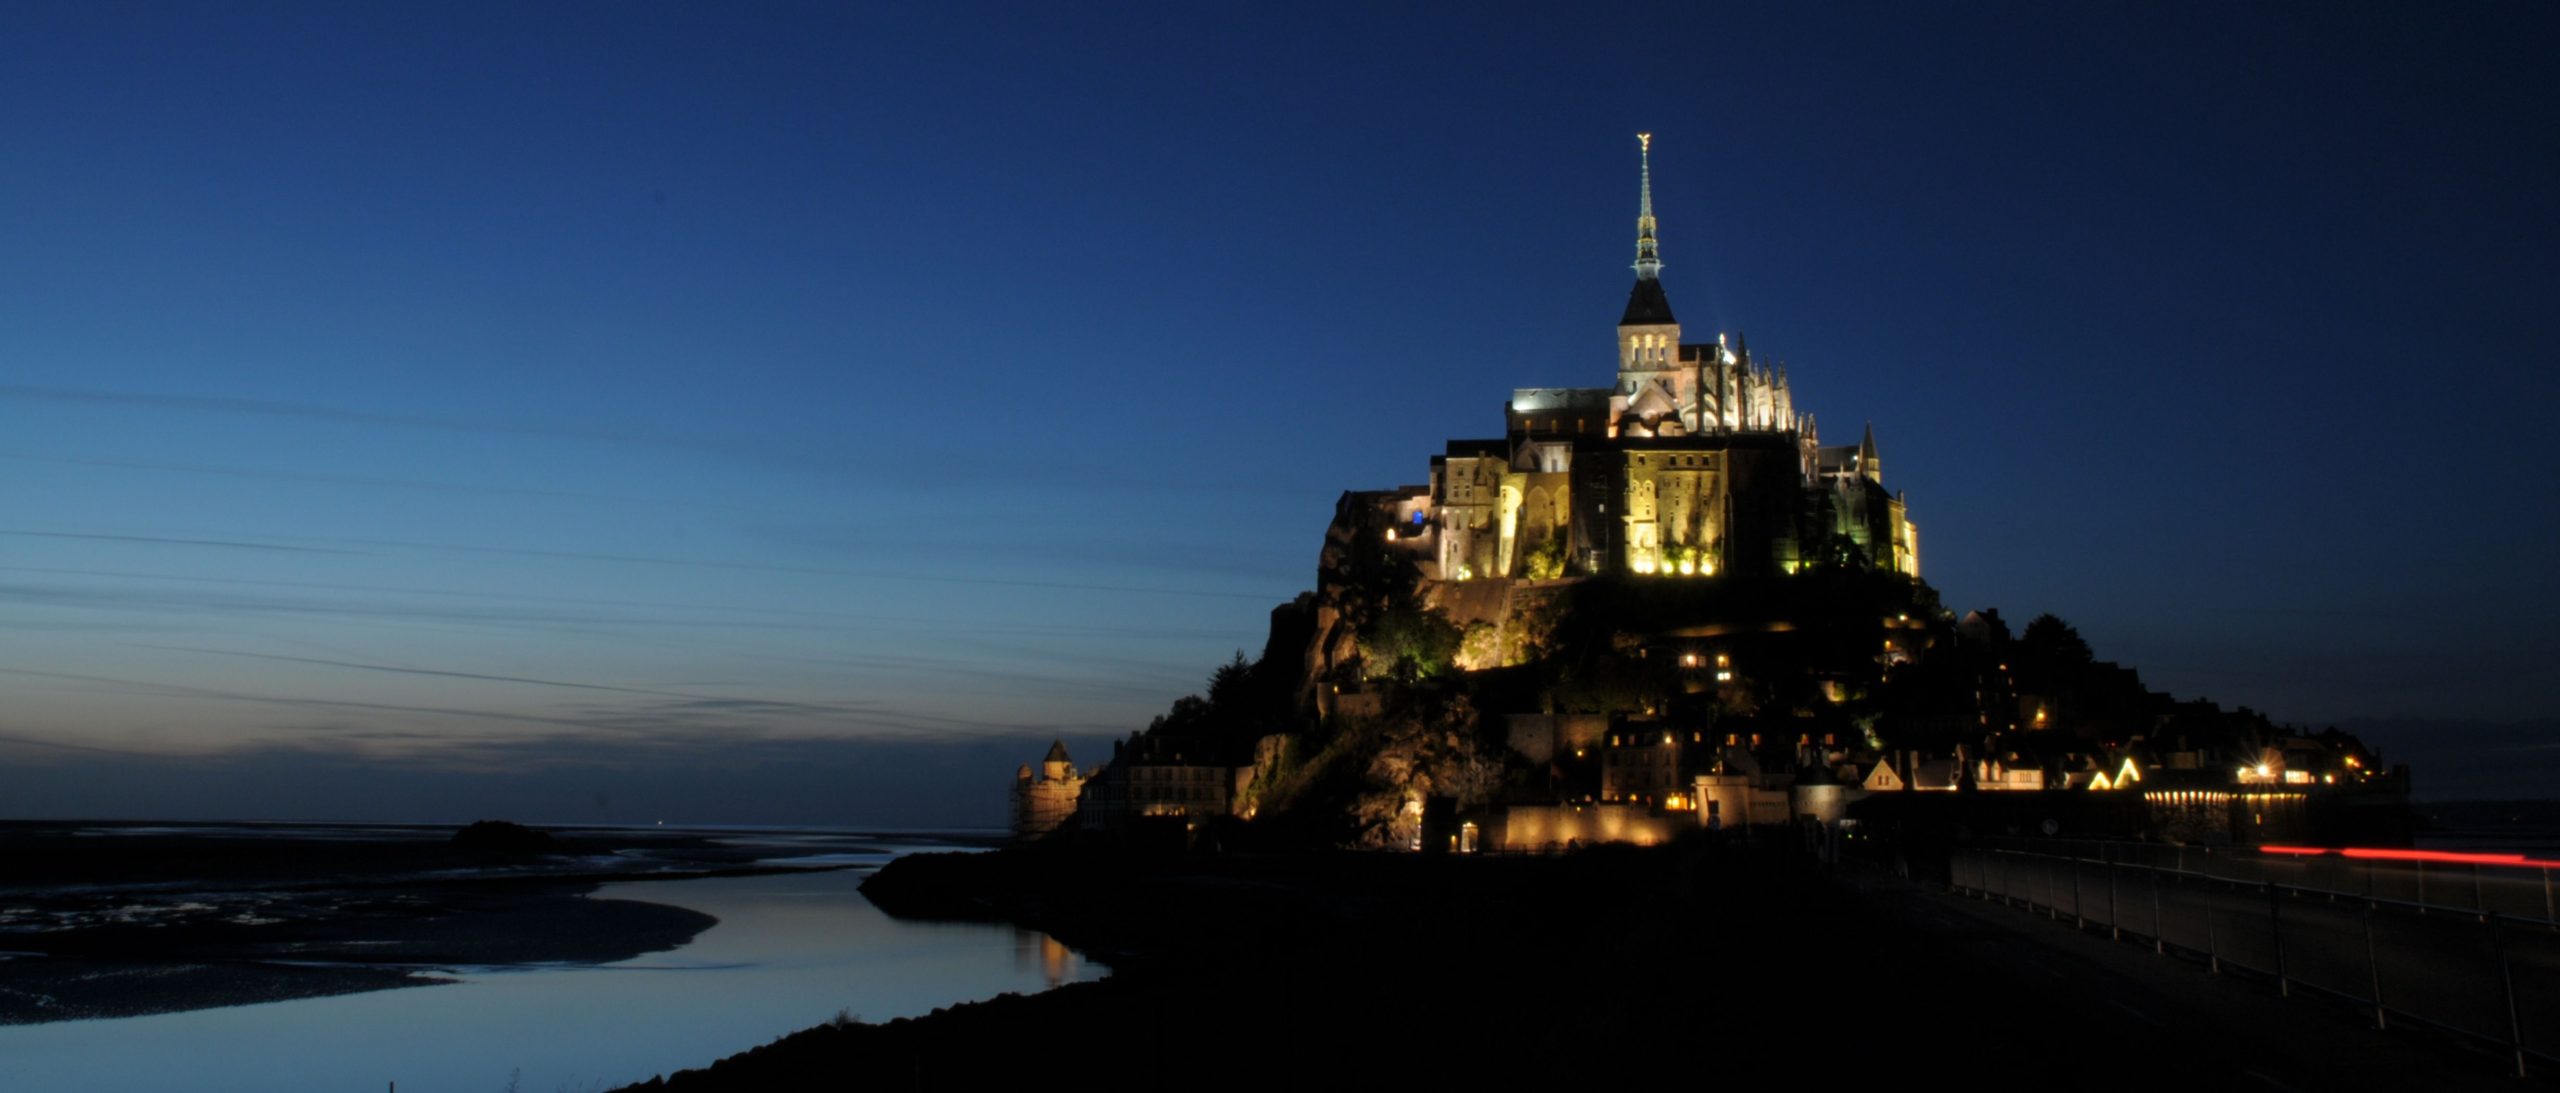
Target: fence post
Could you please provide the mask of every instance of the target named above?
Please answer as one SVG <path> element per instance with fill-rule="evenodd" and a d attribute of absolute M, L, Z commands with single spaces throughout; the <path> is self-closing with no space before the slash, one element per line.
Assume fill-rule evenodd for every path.
<path fill-rule="evenodd" d="M 2509 954 L 2505 942 L 2501 916 L 2486 916 L 2492 932 L 2493 942 L 2499 961 L 2517 1077 L 2527 1077 L 2526 1052 L 2522 1038 L 2518 1007 Z"/>
<path fill-rule="evenodd" d="M 2208 936 L 2209 970 L 2216 974 L 2220 972 L 2218 941 L 2218 932 L 2215 925 L 2213 902 L 2209 890 L 2203 903 L 2205 920 Z"/>
<path fill-rule="evenodd" d="M 2153 933 L 2155 944 L 2155 955 L 2165 955 L 2165 940 L 2163 929 L 2162 909 L 2160 891 L 2160 871 L 2155 867 L 2150 870 L 2150 885 L 2153 907 Z"/>
<path fill-rule="evenodd" d="M 2085 929 L 2087 922 L 2079 866 L 2080 860 L 2075 852 L 2068 856 L 2074 897 L 2075 929 Z"/>
<path fill-rule="evenodd" d="M 2273 949 L 2273 963 L 2281 997 L 2290 997 L 2289 981 L 2286 976 L 2284 947 L 2283 943 L 2280 896 L 2277 885 L 2270 881 L 2265 883 L 2268 901 Z"/>
<path fill-rule="evenodd" d="M 2121 941 L 2121 922 L 2118 875 L 2120 871 L 2119 865 L 2112 860 L 2112 854 L 2102 848 L 2102 852 L 2106 855 L 2109 895 L 2108 918 L 2111 941 Z"/>
<path fill-rule="evenodd" d="M 2044 878 L 2049 920 L 2058 922 L 2059 914 L 2059 888 L 2051 866 L 2051 860 L 2048 855 L 2042 870 Z"/>
<path fill-rule="evenodd" d="M 2374 934 L 2375 904 L 2369 901 L 2363 915 L 2363 920 L 2370 975 L 2370 986 L 2377 1031 L 2387 1030 L 2386 1011 Z"/>
<path fill-rule="evenodd" d="M 2473 875 L 2475 910 L 2479 913 L 2483 921 L 2487 921 L 2489 914 L 2489 910 L 2486 906 L 2481 876 L 2481 869 L 2479 863 L 2475 862 L 2471 866 Z"/>

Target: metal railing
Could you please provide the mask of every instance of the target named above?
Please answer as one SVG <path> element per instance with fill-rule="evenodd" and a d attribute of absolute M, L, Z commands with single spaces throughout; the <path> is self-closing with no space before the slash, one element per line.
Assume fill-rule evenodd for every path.
<path fill-rule="evenodd" d="M 2097 842 L 1988 840 L 1952 853 L 1949 883 L 1957 890 L 2150 944 L 2157 952 L 2200 957 L 2215 972 L 2234 970 L 2270 977 L 2284 996 L 2308 989 L 2368 1008 L 2378 1029 L 2406 1021 L 2494 1043 L 2512 1052 L 2517 1075 L 2526 1075 L 2529 1056 L 2560 1063 L 2560 933 L 2542 905 L 2517 914 L 2520 893 L 2540 897 L 2550 882 L 2548 867 L 2444 869 L 2431 881 L 2422 863 L 2384 863 L 2262 855 L 2254 851 Z"/>
<path fill-rule="evenodd" d="M 2333 896 L 2396 902 L 2439 912 L 2506 915 L 2510 919 L 2560 925 L 2560 884 L 2555 884 L 2554 869 L 2543 865 L 2356 858 L 2330 854 L 2313 856 L 2273 854 L 2251 847 L 2213 847 L 2124 842 L 1989 837 L 1975 841 L 1980 848 L 2087 857 L 2250 884 L 2272 883 Z"/>

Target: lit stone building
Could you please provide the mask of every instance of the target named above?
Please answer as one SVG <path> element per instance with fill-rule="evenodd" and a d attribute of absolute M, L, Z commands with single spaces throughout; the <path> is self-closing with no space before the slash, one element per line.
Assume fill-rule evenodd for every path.
<path fill-rule="evenodd" d="M 1855 446 L 1822 447 L 1811 415 L 1796 409 L 1785 370 L 1755 357 L 1739 337 L 1687 342 L 1661 282 L 1646 134 L 1643 141 L 1635 283 L 1615 335 L 1616 376 L 1610 387 L 1516 388 L 1501 438 L 1451 441 L 1432 461 L 1428 486 L 1360 495 L 1378 510 L 1375 517 L 1433 579 L 1547 578 L 1615 574 L 1711 578 L 1720 574 L 1766 575 L 1824 562 L 1844 562 L 1918 576 L 1916 533 L 1901 496 L 1886 491 L 1871 428 Z"/>
<path fill-rule="evenodd" d="M 1114 745 L 1113 759 L 1093 772 L 1076 813 L 1080 827 L 1093 832 L 1122 830 L 1132 819 L 1180 819 L 1190 826 L 1213 817 L 1239 815 L 1239 798 L 1259 768 L 1256 756 L 1277 749 L 1276 737 L 1253 755 L 1228 756 L 1217 740 L 1181 733 L 1141 733 Z"/>
<path fill-rule="evenodd" d="M 1011 794 L 1011 826 L 1015 839 L 1028 840 L 1049 834 L 1077 815 L 1079 797 L 1087 780 L 1075 767 L 1061 741 L 1054 741 L 1040 765 L 1037 776 L 1029 763 L 1018 768 Z"/>

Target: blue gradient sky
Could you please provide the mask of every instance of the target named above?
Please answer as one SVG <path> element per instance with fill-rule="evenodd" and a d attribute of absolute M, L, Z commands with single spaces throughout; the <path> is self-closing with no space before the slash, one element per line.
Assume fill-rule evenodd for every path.
<path fill-rule="evenodd" d="M 0 8 L 0 786 L 0 812 L 301 817 L 993 821 L 1009 767 L 1061 733 L 1084 749 L 1140 726 L 1235 649 L 1259 650 L 1267 608 L 1305 586 L 1336 493 L 1417 481 L 1443 438 L 1495 433 L 1511 387 L 1604 383 L 1631 256 L 1635 130 L 1654 131 L 1666 286 L 1692 340 L 1729 329 L 1790 366 L 1798 400 L 1838 443 L 1869 419 L 1921 525 L 1924 569 L 1953 607 L 2058 612 L 2156 686 L 2315 724 L 2396 715 L 2551 724 L 2542 639 L 2560 609 L 2547 459 L 2560 289 L 2560 18 L 2550 6 L 2159 5 L 1218 7 L 80 4 Z"/>

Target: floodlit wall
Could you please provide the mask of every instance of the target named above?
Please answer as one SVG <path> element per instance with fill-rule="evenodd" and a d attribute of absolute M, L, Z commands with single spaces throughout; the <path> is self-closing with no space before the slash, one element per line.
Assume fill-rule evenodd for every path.
<path fill-rule="evenodd" d="M 1507 714 L 1506 719 L 1507 742 L 1510 749 L 1535 764 L 1550 763 L 1560 756 L 1599 747 L 1606 733 L 1608 714 Z"/>
<path fill-rule="evenodd" d="M 1695 829 L 1699 821 L 1694 813 L 1681 812 L 1656 815 L 1644 809 L 1610 804 L 1575 806 L 1515 806 L 1505 812 L 1499 848 L 1517 852 L 1554 851 L 1569 843 L 1584 845 L 1607 842 L 1624 842 L 1647 846 L 1669 841 L 1677 832 Z"/>

